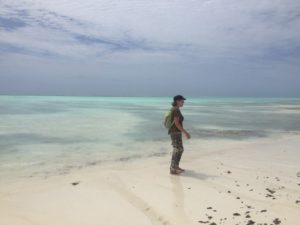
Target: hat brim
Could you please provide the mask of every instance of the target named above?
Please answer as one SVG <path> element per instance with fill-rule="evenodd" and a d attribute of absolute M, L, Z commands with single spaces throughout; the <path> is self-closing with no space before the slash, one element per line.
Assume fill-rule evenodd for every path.
<path fill-rule="evenodd" d="M 176 96 L 172 99 L 174 99 L 174 101 L 179 100 L 185 100 L 187 99 L 182 96 Z"/>

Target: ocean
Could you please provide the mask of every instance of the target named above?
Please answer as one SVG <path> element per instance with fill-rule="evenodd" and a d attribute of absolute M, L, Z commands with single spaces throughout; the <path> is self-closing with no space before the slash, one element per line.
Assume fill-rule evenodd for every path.
<path fill-rule="evenodd" d="M 72 170 L 117 161 L 125 161 L 137 158 L 157 156 L 168 154 L 172 149 L 169 136 L 163 125 L 164 113 L 171 108 L 172 97 L 79 97 L 57 96 L 0 96 L 0 177 L 12 173 L 18 176 L 43 176 L 68 173 Z M 279 133 L 300 131 L 300 98 L 282 98 L 196 97 L 188 97 L 181 111 L 184 117 L 183 125 L 191 135 L 193 140 L 217 140 L 222 139 L 237 140 L 267 137 Z"/>

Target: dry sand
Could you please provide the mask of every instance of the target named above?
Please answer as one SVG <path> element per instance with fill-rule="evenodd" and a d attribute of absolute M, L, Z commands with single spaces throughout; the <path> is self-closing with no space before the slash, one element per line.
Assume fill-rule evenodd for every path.
<path fill-rule="evenodd" d="M 169 175 L 169 166 L 172 146 L 168 155 L 95 166 L 83 169 L 67 174 L 48 177 L 27 177 L 9 178 L 0 180 L 0 225 L 118 225 L 122 224 L 135 225 L 153 225 L 226 224 L 230 225 L 239 224 L 273 224 L 296 225 L 300 223 L 300 134 L 294 133 L 288 133 L 282 136 L 236 141 L 208 141 L 184 140 L 185 151 L 182 157 L 180 166 L 187 171 L 179 175 Z"/>

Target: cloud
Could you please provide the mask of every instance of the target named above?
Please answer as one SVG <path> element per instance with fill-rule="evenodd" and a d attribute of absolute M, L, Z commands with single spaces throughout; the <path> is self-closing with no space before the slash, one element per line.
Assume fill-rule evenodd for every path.
<path fill-rule="evenodd" d="M 224 3 L 217 1 L 150 1 L 99 1 L 91 0 L 84 3 L 78 0 L 72 1 L 44 1 L 37 3 L 33 1 L 4 1 L 1 20 L 2 27 L 5 26 L 4 34 L 6 39 L 15 39 L 23 36 L 32 40 L 46 50 L 53 51 L 44 46 L 41 40 L 45 40 L 56 48 L 67 46 L 80 49 L 84 48 L 90 51 L 90 56 L 95 56 L 94 45 L 98 44 L 101 53 L 103 47 L 109 51 L 139 49 L 146 51 L 162 51 L 170 49 L 178 50 L 177 54 L 191 53 L 190 45 L 194 50 L 193 54 L 199 55 L 210 54 L 220 54 L 224 55 L 228 53 L 240 55 L 245 51 L 253 52 L 255 48 L 260 49 L 257 53 L 269 48 L 280 45 L 284 48 L 284 43 L 289 41 L 297 45 L 299 44 L 299 33 L 296 29 L 300 26 L 299 4 L 295 1 L 288 1 L 283 3 L 279 1 L 250 1 L 246 2 L 228 1 Z M 8 32 L 7 29 L 14 30 L 18 28 L 25 28 L 16 32 Z M 52 41 L 40 35 L 41 33 L 51 37 Z M 17 40 L 12 44 L 21 45 Z M 27 48 L 34 48 L 30 44 Z M 184 50 L 183 46 L 190 46 Z M 74 57 L 78 56 L 74 50 Z M 61 37 L 59 42 L 57 37 Z"/>
<path fill-rule="evenodd" d="M 247 1 L 230 0 L 226 1 L 188 0 L 184 1 L 178 0 L 169 1 L 161 0 L 147 1 L 126 0 L 122 1 L 112 0 L 71 0 L 45 0 L 41 1 L 23 0 L 2 0 L 0 4 L 0 54 L 2 74 L 18 73 L 34 74 L 40 71 L 38 62 L 42 61 L 43 66 L 51 65 L 59 68 L 59 74 L 73 73 L 84 73 L 88 69 L 90 77 L 100 72 L 102 77 L 114 74 L 123 74 L 121 68 L 135 66 L 139 67 L 139 73 L 159 67 L 163 71 L 170 71 L 172 66 L 183 72 L 187 68 L 207 68 L 206 72 L 216 76 L 224 71 L 215 69 L 216 65 L 227 68 L 229 74 L 234 66 L 242 71 L 251 67 L 257 74 L 267 70 L 272 71 L 272 67 L 280 65 L 284 68 L 293 68 L 299 64 L 300 58 L 300 2 L 296 0 L 278 1 L 261 1 L 257 0 Z M 126 76 L 133 78 L 141 75 L 132 69 L 127 71 Z M 152 76 L 160 77 L 165 76 L 165 72 L 156 71 Z M 29 69 L 23 62 L 31 63 L 37 67 Z M 196 73 L 199 71 L 189 71 L 189 73 Z M 13 69 L 12 62 L 16 65 Z M 79 63 L 82 67 L 78 68 Z"/>
<path fill-rule="evenodd" d="M 23 27 L 27 24 L 22 21 L 17 19 L 13 19 L 0 17 L 0 27 L 6 30 L 12 30 L 16 29 L 20 27 Z"/>

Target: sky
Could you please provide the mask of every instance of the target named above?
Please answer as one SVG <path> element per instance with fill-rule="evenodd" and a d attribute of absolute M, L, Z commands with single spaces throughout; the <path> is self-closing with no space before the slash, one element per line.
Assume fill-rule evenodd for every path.
<path fill-rule="evenodd" d="M 83 0 L 0 0 L 0 95 L 61 95 L 104 96 L 173 96 L 180 93 L 185 96 L 300 97 L 300 0 L 225 0 Z"/>

